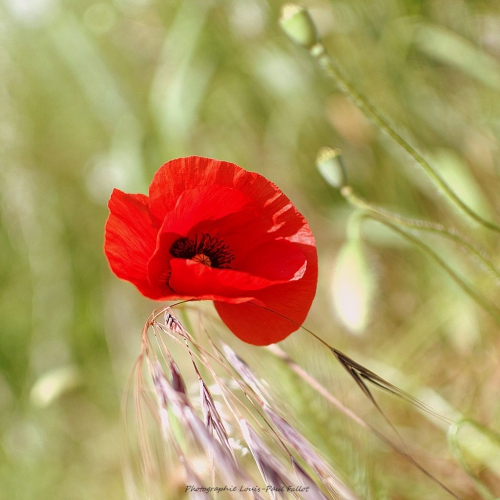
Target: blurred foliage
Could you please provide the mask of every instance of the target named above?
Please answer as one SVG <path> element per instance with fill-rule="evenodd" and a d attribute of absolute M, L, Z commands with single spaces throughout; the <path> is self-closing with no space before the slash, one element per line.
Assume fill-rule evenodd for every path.
<path fill-rule="evenodd" d="M 145 192 L 153 174 L 163 162 L 178 156 L 199 155 L 228 160 L 266 175 L 285 191 L 311 223 L 320 251 L 320 289 L 307 325 L 329 342 L 417 397 L 433 394 L 436 411 L 447 413 L 450 408 L 496 430 L 500 430 L 498 326 L 423 254 L 374 222 L 363 227 L 369 261 L 378 281 L 370 322 L 362 335 L 351 336 L 335 317 L 330 296 L 332 264 L 345 238 L 347 219 L 352 210 L 314 169 L 315 154 L 323 145 L 342 149 L 349 182 L 363 197 L 409 217 L 430 219 L 458 229 L 498 263 L 498 236 L 462 219 L 421 172 L 340 93 L 304 50 L 291 44 L 278 26 L 280 2 L 260 0 L 79 0 L 4 0 L 0 7 L 0 471 L 1 497 L 20 500 L 125 499 L 120 467 L 121 446 L 120 399 L 139 347 L 139 331 L 154 305 L 109 272 L 102 250 L 103 228 L 107 214 L 106 203 L 113 186 L 129 192 Z M 405 137 L 418 146 L 463 198 L 486 218 L 494 219 L 498 209 L 500 114 L 500 4 L 492 0 L 307 1 L 326 46 L 352 80 Z M 444 493 L 417 472 L 381 450 L 370 436 L 359 436 L 332 417 L 332 410 L 321 406 L 310 412 L 311 394 L 304 394 L 292 404 L 299 417 L 310 423 L 311 440 L 344 465 L 363 498 L 443 498 Z M 444 431 L 402 403 L 383 399 L 417 455 L 440 477 L 451 481 L 464 498 L 477 498 L 472 481 L 454 478 Z M 317 377 L 368 413 L 370 406 L 359 399 L 352 381 L 325 368 L 333 359 L 321 357 L 305 333 L 298 333 L 283 343 Z M 431 245 L 494 302 L 498 302 L 498 282 L 468 259 L 458 247 L 428 236 Z M 500 478 L 486 466 L 477 473 L 485 485 L 500 495 Z M 336 445 L 343 428 L 354 443 Z M 295 384 L 284 379 L 282 390 L 296 391 Z"/>

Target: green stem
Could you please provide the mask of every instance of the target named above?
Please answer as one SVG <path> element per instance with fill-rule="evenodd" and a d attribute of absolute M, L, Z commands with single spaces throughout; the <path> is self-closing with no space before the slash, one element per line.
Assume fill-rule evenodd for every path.
<path fill-rule="evenodd" d="M 480 224 L 488 229 L 500 232 L 500 226 L 483 218 L 475 212 L 462 201 L 428 162 L 411 144 L 403 138 L 377 110 L 365 96 L 350 82 L 346 78 L 340 69 L 326 51 L 325 47 L 320 42 L 312 47 L 310 52 L 316 58 L 318 62 L 328 74 L 337 84 L 340 90 L 345 93 L 368 118 L 373 121 L 378 128 L 384 132 L 416 161 L 442 191 L 445 196 L 463 212 Z"/>
<path fill-rule="evenodd" d="M 440 225 L 424 221 L 411 220 L 392 213 L 384 209 L 371 204 L 365 200 L 356 195 L 350 186 L 344 186 L 340 192 L 352 206 L 375 214 L 389 221 L 404 227 L 420 231 L 424 231 L 438 234 L 449 239 L 463 247 L 467 252 L 475 258 L 498 279 L 500 280 L 500 272 L 489 259 L 485 257 L 482 251 L 475 247 L 459 234 Z"/>
<path fill-rule="evenodd" d="M 444 260 L 427 245 L 418 238 L 400 228 L 396 225 L 377 214 L 366 212 L 364 217 L 377 221 L 400 235 L 422 250 L 443 269 L 444 269 L 456 284 L 480 306 L 500 325 L 500 310 L 481 295 L 455 272 Z"/>
<path fill-rule="evenodd" d="M 500 443 L 497 435 L 488 429 L 474 421 L 468 419 L 464 419 L 460 421 L 452 424 L 448 432 L 448 442 L 451 450 L 460 465 L 473 481 L 478 491 L 485 500 L 498 500 L 498 497 L 493 494 L 469 464 L 460 442 L 459 435 L 458 435 L 461 427 L 466 424 L 470 425 L 487 436 L 494 441 L 496 441 L 497 447 Z"/>

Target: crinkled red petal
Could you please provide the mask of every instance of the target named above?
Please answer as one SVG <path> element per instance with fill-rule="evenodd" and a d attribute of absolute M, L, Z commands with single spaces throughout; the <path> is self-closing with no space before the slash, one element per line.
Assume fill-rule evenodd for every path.
<path fill-rule="evenodd" d="M 297 330 L 304 321 L 314 298 L 316 290 L 318 270 L 316 248 L 308 245 L 300 245 L 307 258 L 307 270 L 301 279 L 287 283 L 262 289 L 255 293 L 256 298 L 264 304 L 265 308 L 258 304 L 248 303 L 237 305 L 233 305 L 226 302 L 216 301 L 215 306 L 221 318 L 232 332 L 243 341 L 255 345 L 267 345 L 281 341 L 293 332 Z M 313 238 L 311 233 L 308 238 Z"/>
<path fill-rule="evenodd" d="M 258 290 L 279 284 L 301 279 L 306 271 L 307 267 L 306 257 L 298 245 L 293 245 L 285 240 L 269 242 L 262 246 L 256 248 L 254 260 L 249 260 L 244 270 L 214 268 L 186 259 L 173 258 L 170 252 L 171 245 L 179 236 L 174 233 L 161 233 L 160 245 L 148 265 L 148 270 L 151 287 L 155 290 L 155 295 L 164 299 L 189 296 L 198 299 L 207 299 L 216 296 L 216 300 L 225 301 L 226 297 L 230 303 L 234 303 L 234 299 L 239 295 L 246 300 L 256 295 L 248 291 Z M 266 259 L 272 257 L 272 264 Z"/>
<path fill-rule="evenodd" d="M 157 300 L 158 296 L 150 285 L 148 278 L 148 263 L 155 250 L 158 229 L 154 226 L 149 209 L 148 198 L 141 194 L 127 194 L 115 188 L 108 203 L 110 212 L 105 228 L 105 239 L 104 250 L 112 271 L 120 278 L 132 282 L 144 296 Z"/>
<path fill-rule="evenodd" d="M 269 229 L 254 210 L 250 199 L 237 190 L 211 186 L 186 191 L 182 194 L 173 210 L 166 216 L 164 224 L 158 235 L 155 252 L 148 265 L 148 273 L 151 286 L 156 290 L 156 295 L 165 297 L 177 294 L 188 294 L 197 298 L 211 296 L 226 297 L 232 301 L 239 293 L 242 297 L 248 297 L 246 290 L 259 289 L 287 281 L 301 278 L 305 270 L 306 260 L 304 255 L 297 245 L 285 240 L 276 240 L 267 233 Z M 218 270 L 201 265 L 196 273 L 186 271 L 179 263 L 175 269 L 171 268 L 173 256 L 170 252 L 173 243 L 180 237 L 194 237 L 205 233 L 216 235 L 230 250 L 235 257 L 230 266 L 232 270 Z"/>
<path fill-rule="evenodd" d="M 254 218 L 258 217 L 258 213 L 251 198 L 239 191 L 228 187 L 212 186 L 202 186 L 185 191 L 177 196 L 177 202 L 172 210 L 167 214 L 162 222 L 161 232 L 174 232 L 180 235 L 187 236 L 194 226 L 201 221 L 214 221 L 221 229 L 225 226 L 223 218 L 229 215 L 238 214 L 244 209 Z"/>
<path fill-rule="evenodd" d="M 212 222 L 219 228 L 225 228 L 224 220 L 229 214 L 239 216 L 246 212 L 246 217 L 255 217 L 255 211 L 251 204 L 252 200 L 239 191 L 229 188 L 222 188 L 218 186 L 203 186 L 205 187 L 187 190 L 180 195 L 174 208 L 168 213 L 158 234 L 154 252 L 148 264 L 148 276 L 151 287 L 155 290 L 155 294 L 163 298 L 172 297 L 182 292 L 173 290 L 169 283 L 172 272 L 170 264 L 170 260 L 174 257 L 170 251 L 172 244 L 180 237 L 194 237 L 193 226 L 199 227 L 200 221 L 207 223 Z M 189 294 L 193 297 L 198 297 L 193 287 L 194 283 L 188 283 L 193 288 Z M 236 224 L 240 221 L 236 219 Z"/>
<path fill-rule="evenodd" d="M 308 264 L 305 256 L 299 245 L 292 243 L 287 240 L 269 240 L 258 246 L 252 248 L 251 252 L 247 253 L 245 259 L 235 259 L 232 267 L 243 270 L 248 273 L 254 275 L 264 277 L 270 280 L 287 282 L 301 279 L 305 272 Z"/>
<path fill-rule="evenodd" d="M 219 269 L 207 266 L 191 260 L 174 258 L 170 262 L 172 271 L 169 283 L 170 287 L 177 293 L 184 295 L 190 294 L 194 297 L 199 298 L 204 298 L 208 295 L 214 296 L 225 297 L 231 299 L 239 296 L 244 297 L 255 297 L 255 292 L 274 285 L 286 282 L 287 280 L 272 280 L 240 271 L 229 269 Z"/>
<path fill-rule="evenodd" d="M 293 240 L 305 238 L 302 243 L 311 244 L 306 233 L 301 232 L 302 227 L 307 224 L 302 216 L 279 188 L 267 179 L 259 174 L 247 171 L 232 163 L 200 157 L 188 157 L 174 160 L 164 164 L 156 173 L 150 186 L 149 193 L 151 211 L 154 218 L 162 223 L 165 217 L 175 206 L 178 195 L 184 191 L 205 186 L 220 186 L 233 188 L 251 198 L 261 217 L 265 220 L 269 220 L 275 237 Z"/>

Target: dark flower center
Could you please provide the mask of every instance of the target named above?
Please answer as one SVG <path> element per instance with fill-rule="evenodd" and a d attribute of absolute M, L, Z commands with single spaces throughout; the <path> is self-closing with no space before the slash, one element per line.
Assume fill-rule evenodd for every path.
<path fill-rule="evenodd" d="M 234 258 L 234 255 L 229 246 L 216 236 L 205 233 L 203 234 L 194 236 L 194 238 L 182 237 L 178 238 L 172 245 L 170 249 L 171 255 L 178 258 L 189 259 L 214 268 L 230 268 L 231 263 Z"/>

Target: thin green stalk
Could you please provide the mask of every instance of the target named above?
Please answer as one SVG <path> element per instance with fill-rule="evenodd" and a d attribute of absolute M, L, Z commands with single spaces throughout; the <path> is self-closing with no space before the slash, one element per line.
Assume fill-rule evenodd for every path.
<path fill-rule="evenodd" d="M 362 93 L 345 77 L 340 69 L 326 51 L 325 47 L 319 42 L 311 48 L 310 52 L 327 73 L 337 84 L 340 90 L 345 93 L 368 118 L 375 123 L 378 128 L 384 132 L 419 164 L 432 180 L 442 191 L 445 196 L 463 212 L 480 224 L 488 229 L 500 232 L 500 226 L 483 218 L 475 212 L 460 199 L 444 180 L 421 154 L 399 134 Z"/>
<path fill-rule="evenodd" d="M 350 186 L 343 186 L 341 193 L 349 203 L 357 208 L 373 213 L 391 222 L 410 229 L 435 233 L 449 239 L 463 247 L 467 252 L 475 258 L 497 278 L 500 280 L 500 272 L 484 254 L 456 232 L 448 229 L 440 225 L 425 221 L 407 219 L 384 209 L 371 204 L 357 195 Z"/>
<path fill-rule="evenodd" d="M 495 444 L 496 449 L 500 447 L 500 441 L 498 435 L 489 429 L 470 419 L 463 419 L 452 424 L 449 429 L 448 434 L 448 443 L 453 454 L 463 469 L 473 481 L 478 491 L 485 500 L 498 500 L 498 497 L 491 492 L 471 466 L 468 461 L 466 456 L 467 446 L 465 446 L 466 451 L 464 451 L 459 435 L 459 432 L 462 426 L 469 425 L 485 436 L 489 437 Z M 488 463 L 484 463 L 488 468 Z M 493 453 L 492 458 L 495 456 Z"/>
<path fill-rule="evenodd" d="M 395 224 L 376 214 L 365 212 L 364 217 L 374 220 L 384 225 L 400 235 L 422 250 L 442 268 L 446 271 L 455 283 L 471 298 L 480 306 L 500 325 L 500 310 L 481 295 L 470 285 L 459 276 L 444 260 L 427 245 L 418 238 L 400 228 Z"/>

